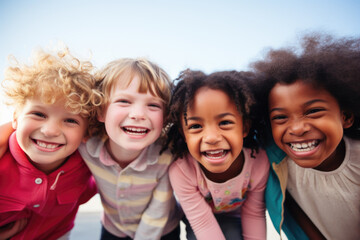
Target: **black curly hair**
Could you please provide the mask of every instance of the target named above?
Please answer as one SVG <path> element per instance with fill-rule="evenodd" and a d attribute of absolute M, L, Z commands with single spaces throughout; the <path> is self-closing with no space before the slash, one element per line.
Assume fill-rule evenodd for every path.
<path fill-rule="evenodd" d="M 220 90 L 224 92 L 233 100 L 244 120 L 252 120 L 251 109 L 254 104 L 254 98 L 248 86 L 248 82 L 253 78 L 253 74 L 249 72 L 225 71 L 217 72 L 207 75 L 200 71 L 193 71 L 188 69 L 181 72 L 178 78 L 174 80 L 174 87 L 171 98 L 170 107 L 169 121 L 171 124 L 168 129 L 167 140 L 165 144 L 165 149 L 169 147 L 175 159 L 182 157 L 188 153 L 188 149 L 182 133 L 182 118 L 186 123 L 187 108 L 193 104 L 196 91 L 203 87 Z M 252 152 L 258 151 L 258 145 L 256 137 L 256 132 L 252 126 L 248 135 L 244 140 L 244 147 L 252 148 Z"/>
<path fill-rule="evenodd" d="M 300 80 L 310 84 L 315 87 L 327 90 L 338 102 L 341 109 L 354 114 L 355 121 L 352 127 L 344 130 L 345 135 L 352 138 L 360 139 L 360 57 L 360 38 L 350 37 L 337 38 L 331 35 L 322 33 L 311 33 L 302 36 L 299 47 L 291 48 L 284 48 L 276 50 L 270 49 L 264 59 L 254 62 L 250 64 L 251 68 L 257 76 L 252 83 L 251 87 L 254 93 L 257 104 L 255 114 L 258 123 L 263 126 L 260 130 L 261 139 L 265 139 L 265 145 L 271 138 L 271 131 L 268 108 L 268 97 L 271 90 L 276 83 L 290 84 Z"/>

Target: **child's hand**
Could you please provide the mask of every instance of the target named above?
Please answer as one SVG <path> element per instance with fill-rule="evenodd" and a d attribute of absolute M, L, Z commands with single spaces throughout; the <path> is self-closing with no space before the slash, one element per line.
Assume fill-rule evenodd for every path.
<path fill-rule="evenodd" d="M 12 127 L 11 123 L 10 122 L 2 125 L 0 125 L 0 133 L 1 131 L 0 138 L 0 157 L 2 157 L 6 151 L 8 147 L 8 140 L 11 134 L 14 130 Z"/>
<path fill-rule="evenodd" d="M 5 225 L 5 226 L 0 227 L 0 240 L 5 240 L 10 238 L 21 231 L 22 230 L 23 230 L 27 223 L 27 219 L 25 218 L 23 218 Z"/>

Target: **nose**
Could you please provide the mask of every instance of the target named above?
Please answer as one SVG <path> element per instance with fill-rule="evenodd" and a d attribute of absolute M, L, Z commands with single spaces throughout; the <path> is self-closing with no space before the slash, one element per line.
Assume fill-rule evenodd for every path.
<path fill-rule="evenodd" d="M 144 107 L 136 105 L 134 106 L 132 106 L 130 111 L 129 113 L 129 117 L 134 120 L 144 120 L 145 118 L 145 111 Z"/>
<path fill-rule="evenodd" d="M 218 130 L 214 127 L 207 127 L 204 131 L 203 139 L 205 143 L 212 145 L 214 145 L 221 141 L 222 137 Z"/>
<path fill-rule="evenodd" d="M 57 121 L 53 121 L 49 120 L 41 126 L 41 131 L 45 136 L 50 137 L 55 137 L 60 135 L 60 131 L 61 132 L 59 123 Z"/>
<path fill-rule="evenodd" d="M 290 134 L 297 136 L 302 136 L 308 132 L 309 132 L 310 128 L 309 124 L 303 119 L 295 119 L 297 120 L 293 120 L 290 124 L 289 130 Z"/>

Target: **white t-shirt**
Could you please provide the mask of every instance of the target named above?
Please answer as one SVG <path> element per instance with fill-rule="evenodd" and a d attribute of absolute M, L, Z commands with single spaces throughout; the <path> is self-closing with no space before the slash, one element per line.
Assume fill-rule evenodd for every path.
<path fill-rule="evenodd" d="M 287 189 L 299 205 L 318 228 L 327 239 L 342 239 L 351 240 L 360 239 L 360 141 L 344 137 L 346 150 L 345 159 L 339 168 L 333 171 L 328 172 L 324 172 L 309 168 L 302 168 L 289 158 L 288 161 L 289 177 L 288 178 Z"/>

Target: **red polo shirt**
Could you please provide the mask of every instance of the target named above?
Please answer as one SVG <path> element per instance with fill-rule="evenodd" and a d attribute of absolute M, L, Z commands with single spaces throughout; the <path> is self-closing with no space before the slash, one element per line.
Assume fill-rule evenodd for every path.
<path fill-rule="evenodd" d="M 0 226 L 22 218 L 28 218 L 28 222 L 26 227 L 18 234 L 11 239 L 57 239 L 72 229 L 74 225 L 74 221 L 79 205 L 88 201 L 92 196 L 96 194 L 96 186 L 89 170 L 83 161 L 78 151 L 74 152 L 61 167 L 48 175 L 37 169 L 29 162 L 26 155 L 17 143 L 15 132 L 9 138 L 9 149 L 0 160 Z"/>

